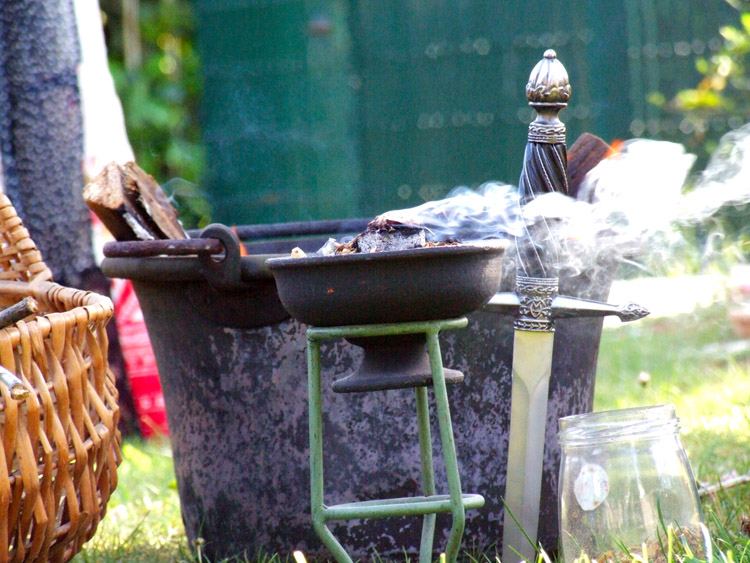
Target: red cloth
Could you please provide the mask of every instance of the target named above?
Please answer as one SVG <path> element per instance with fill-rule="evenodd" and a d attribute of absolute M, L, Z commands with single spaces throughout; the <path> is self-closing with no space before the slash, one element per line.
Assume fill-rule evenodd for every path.
<path fill-rule="evenodd" d="M 157 365 L 141 310 L 131 281 L 123 279 L 112 279 L 111 293 L 115 309 L 115 317 L 124 361 L 143 436 L 148 437 L 158 434 L 168 435 L 166 410 L 159 377 Z"/>

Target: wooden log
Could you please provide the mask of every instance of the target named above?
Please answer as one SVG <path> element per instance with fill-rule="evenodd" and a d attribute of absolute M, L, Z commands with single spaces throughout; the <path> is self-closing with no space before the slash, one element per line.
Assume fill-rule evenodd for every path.
<path fill-rule="evenodd" d="M 26 297 L 19 302 L 0 311 L 0 329 L 4 328 L 37 313 L 40 310 L 37 302 L 33 297 Z"/>
<path fill-rule="evenodd" d="M 84 188 L 84 199 L 89 207 L 102 221 L 117 241 L 167 239 L 183 239 L 188 238 L 178 219 L 177 213 L 154 178 L 131 162 L 123 166 L 113 161 Z"/>
<path fill-rule="evenodd" d="M 567 157 L 568 184 L 569 190 L 568 195 L 574 199 L 578 199 L 579 191 L 587 173 L 591 171 L 596 165 L 609 155 L 612 149 L 607 143 L 600 138 L 590 133 L 583 133 L 569 149 Z"/>
<path fill-rule="evenodd" d="M 89 208 L 99 217 L 106 227 L 118 241 L 137 240 L 152 240 L 159 237 L 140 220 L 138 212 L 129 199 L 125 197 L 123 188 L 124 178 L 124 170 L 119 164 L 113 162 L 108 165 L 90 182 L 86 185 L 83 195 L 85 201 Z"/>
<path fill-rule="evenodd" d="M 139 218 L 148 225 L 149 229 L 162 239 L 184 239 L 188 237 L 179 221 L 177 213 L 160 186 L 153 177 L 145 172 L 133 162 L 129 162 L 125 166 L 123 185 L 125 196 L 139 212 Z"/>

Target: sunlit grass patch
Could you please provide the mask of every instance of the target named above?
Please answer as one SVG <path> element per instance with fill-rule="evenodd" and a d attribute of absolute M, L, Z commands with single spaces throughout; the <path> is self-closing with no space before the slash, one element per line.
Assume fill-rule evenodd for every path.
<path fill-rule="evenodd" d="M 84 546 L 83 552 L 76 557 L 75 562 L 108 562 L 115 561 L 152 562 L 192 561 L 182 523 L 170 447 L 166 441 L 124 441 L 122 448 L 123 460 L 118 471 L 118 484 L 109 501 L 107 512 L 94 538 Z"/>
<path fill-rule="evenodd" d="M 750 473 L 750 359 L 749 355 L 723 356 L 707 349 L 736 339 L 726 318 L 726 308 L 719 305 L 688 315 L 658 319 L 646 319 L 615 329 L 605 329 L 601 345 L 596 387 L 595 410 L 674 403 L 682 426 L 681 436 L 697 479 L 703 482 L 714 483 L 733 470 L 740 474 Z M 109 504 L 108 511 L 95 536 L 75 559 L 75 563 L 151 562 L 198 563 L 199 545 L 189 547 L 182 523 L 169 443 L 127 440 L 123 446 L 123 461 L 118 473 L 120 482 Z M 668 563 L 750 563 L 750 486 L 745 483 L 703 498 L 704 515 L 711 537 L 712 560 L 691 557 L 675 542 Z M 499 563 L 494 545 L 473 547 L 470 536 L 466 536 L 460 560 L 466 563 Z M 295 563 L 292 554 L 261 554 L 252 563 Z M 642 550 L 634 550 L 629 561 L 642 563 Z M 247 563 L 245 558 L 234 558 L 220 563 Z M 381 563 L 387 561 L 375 554 L 369 560 Z M 650 378 L 639 379 L 640 372 L 647 372 Z M 398 563 L 410 560 L 405 555 Z M 308 563 L 316 561 L 308 555 Z"/>

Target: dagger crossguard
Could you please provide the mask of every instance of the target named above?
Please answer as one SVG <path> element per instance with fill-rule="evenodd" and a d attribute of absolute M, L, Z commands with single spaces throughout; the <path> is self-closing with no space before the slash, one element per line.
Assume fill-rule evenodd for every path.
<path fill-rule="evenodd" d="M 629 322 L 641 319 L 650 314 L 649 310 L 642 306 L 635 303 L 627 303 L 618 307 L 615 313 L 620 319 L 623 322 Z"/>
<path fill-rule="evenodd" d="M 545 278 L 517 276 L 516 281 L 516 291 L 519 297 L 518 317 L 514 320 L 514 328 L 518 330 L 540 332 L 554 332 L 554 325 L 552 315 L 552 303 L 558 291 L 558 278 Z"/>
<path fill-rule="evenodd" d="M 602 317 L 612 315 L 616 316 L 623 322 L 629 322 L 641 319 L 650 313 L 648 309 L 635 303 L 628 303 L 621 305 L 614 305 L 580 298 L 561 295 L 556 295 L 552 300 L 550 313 L 552 321 L 562 318 Z M 517 291 L 499 293 L 495 294 L 484 308 L 485 310 L 508 316 L 519 317 L 521 300 Z"/>

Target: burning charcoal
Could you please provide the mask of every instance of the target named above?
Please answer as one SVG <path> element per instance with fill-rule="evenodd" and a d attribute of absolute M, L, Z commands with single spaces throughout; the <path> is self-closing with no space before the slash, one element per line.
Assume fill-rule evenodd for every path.
<path fill-rule="evenodd" d="M 344 254 L 354 252 L 367 253 L 389 251 L 405 250 L 427 246 L 426 233 L 426 228 L 418 225 L 408 224 L 378 216 L 368 224 L 365 230 L 351 241 L 340 248 L 338 254 Z"/>
<path fill-rule="evenodd" d="M 409 229 L 397 229 L 390 232 L 386 231 L 365 231 L 359 238 L 357 243 L 360 252 L 367 253 L 385 251 L 404 250 L 423 247 L 426 245 L 425 229 L 411 228 Z"/>

